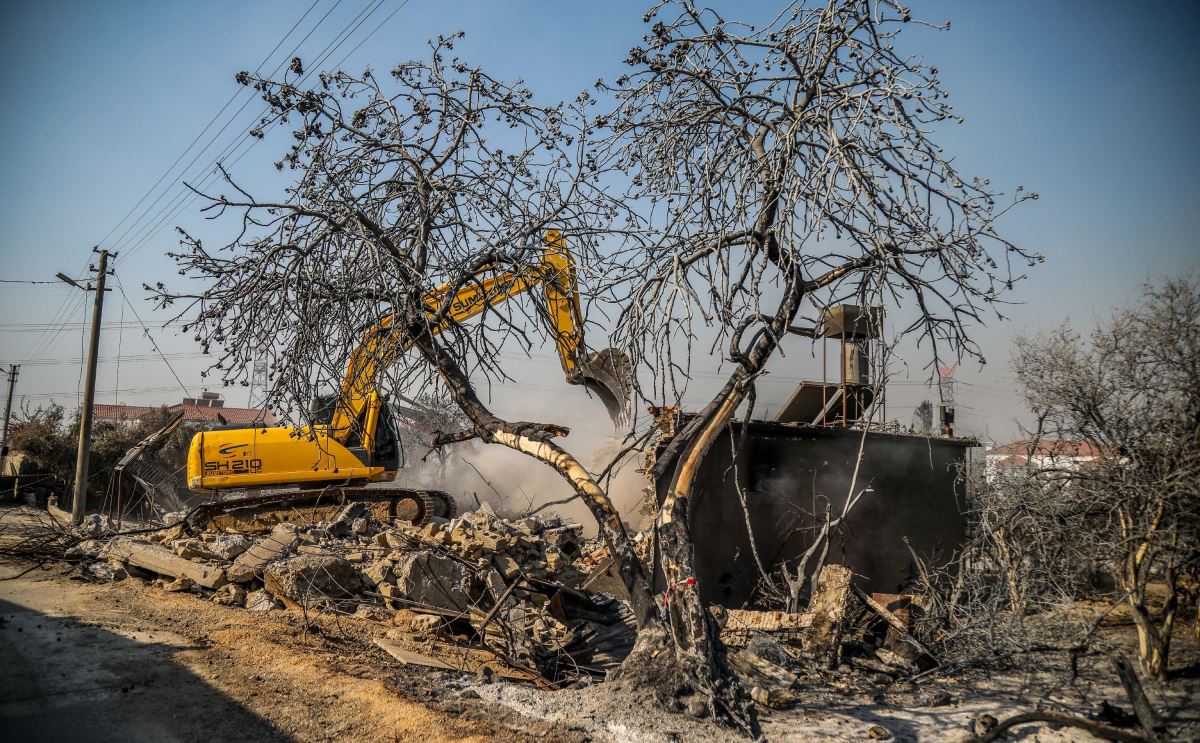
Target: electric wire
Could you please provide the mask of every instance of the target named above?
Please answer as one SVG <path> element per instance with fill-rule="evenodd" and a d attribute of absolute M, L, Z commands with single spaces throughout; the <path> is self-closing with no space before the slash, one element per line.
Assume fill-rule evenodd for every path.
<path fill-rule="evenodd" d="M 56 324 L 61 322 L 74 315 L 75 311 L 75 303 L 86 300 L 86 291 L 81 294 L 77 293 L 72 293 L 63 298 L 51 320 L 51 328 L 40 338 L 36 340 L 30 355 L 35 359 L 50 351 L 61 334 L 61 328 L 55 330 Z M 90 254 L 85 260 L 83 267 L 76 274 L 81 275 L 87 271 L 90 263 Z"/>
<path fill-rule="evenodd" d="M 125 257 L 133 254 L 159 233 L 164 225 L 188 207 L 200 195 L 193 191 L 201 191 L 216 177 L 216 165 L 232 155 L 236 150 L 247 144 L 246 135 L 257 126 L 271 110 L 269 105 L 245 127 L 208 165 L 193 174 L 193 179 L 202 178 L 201 183 L 193 190 L 184 179 L 184 188 L 145 224 L 131 239 L 133 246 L 127 249 Z M 300 85 L 310 77 L 312 73 L 353 35 L 355 31 L 381 7 L 386 0 L 371 0 L 325 47 L 318 55 L 318 59 L 295 85 Z M 310 32 L 275 69 L 270 76 L 274 78 L 316 28 L 315 26 Z M 251 137 L 245 149 L 230 166 L 235 163 L 260 141 L 258 137 Z M 229 123 L 236 119 L 254 97 L 252 95 Z M 172 183 L 172 187 L 182 179 L 182 175 Z M 194 158 L 188 168 L 198 159 Z M 320 19 L 323 22 L 328 13 Z M 274 121 L 267 128 L 274 127 Z"/>
<path fill-rule="evenodd" d="M 209 141 L 188 163 L 139 218 L 139 222 L 177 185 L 182 181 L 186 185 L 185 176 L 188 171 L 203 155 L 255 99 L 255 95 L 250 95 L 233 115 Z M 285 56 L 274 69 L 272 76 L 278 73 L 295 53 L 335 9 L 341 4 L 342 0 L 337 0 L 334 4 L 293 48 L 291 54 Z M 147 227 L 148 223 L 137 227 L 129 242 L 137 241 L 139 236 Z M 136 226 L 136 221 L 117 239 L 118 243 L 124 241 L 130 230 Z M 255 126 L 252 123 L 233 141 L 237 141 Z M 141 247 L 141 242 L 126 251 L 131 254 Z M 194 174 L 194 176 L 204 172 L 213 165 L 210 164 Z M 233 96 L 239 95 L 245 88 L 240 86 Z M 218 162 L 223 155 L 218 155 L 212 163 Z M 188 193 L 186 188 L 181 191 L 181 196 Z M 172 202 L 178 199 L 178 195 L 172 198 Z M 261 63 L 255 74 L 261 70 Z M 151 217 L 152 222 L 156 217 Z"/>
<path fill-rule="evenodd" d="M 187 209 L 218 176 L 216 165 L 221 162 L 228 169 L 237 164 L 261 139 L 257 137 L 244 137 L 271 112 L 268 106 L 208 165 L 209 171 L 195 187 L 188 187 L 180 192 L 169 204 L 156 215 L 157 219 L 148 225 L 132 247 L 128 249 L 129 255 L 137 251 L 159 234 L 167 222 L 172 221 Z M 317 61 L 308 66 L 308 70 L 295 85 L 301 85 L 368 20 L 384 4 L 385 0 L 372 0 L 318 55 Z M 383 27 L 410 0 L 405 0 L 369 33 L 339 62 L 338 67 L 363 44 Z M 274 120 L 262 129 L 264 134 L 280 122 Z M 224 159 L 233 158 L 226 164 Z M 234 156 L 240 148 L 242 151 Z"/>
<path fill-rule="evenodd" d="M 109 232 L 99 242 L 105 244 L 113 234 L 141 205 L 158 187 L 163 181 L 206 134 L 242 93 L 243 89 L 239 88 L 233 93 L 222 107 L 208 122 L 204 127 L 146 192 Z M 304 13 L 263 59 L 257 69 L 261 69 L 265 65 L 284 42 L 308 16 L 321 0 L 315 0 Z M 216 138 L 225 129 L 224 128 L 197 154 L 197 158 L 204 153 Z M 185 166 L 179 175 L 180 178 L 195 161 L 195 157 L 192 162 Z M 178 179 L 178 176 L 163 192 L 164 194 L 174 186 Z M 147 207 L 143 215 L 151 209 L 159 201 L 157 200 Z M 118 244 L 128 232 L 128 227 L 117 240 Z M 236 112 L 231 120 L 237 116 Z M 252 95 L 249 100 L 254 100 Z"/>
<path fill-rule="evenodd" d="M 192 396 L 192 394 L 179 376 L 170 362 L 162 352 L 149 329 L 141 319 L 129 298 L 118 275 L 114 271 L 114 277 L 116 280 L 118 288 L 125 303 L 130 309 L 136 319 L 141 326 L 145 336 L 150 342 L 152 347 L 159 355 L 176 381 L 187 396 Z"/>
<path fill-rule="evenodd" d="M 113 263 L 114 267 L 134 252 L 142 247 L 160 231 L 165 223 L 177 216 L 199 196 L 193 193 L 189 199 L 189 192 L 185 190 L 168 202 L 168 206 L 151 218 L 144 234 L 131 249 L 122 252 Z M 67 295 L 59 305 L 48 327 L 43 333 L 42 337 L 35 341 L 34 351 L 30 354 L 33 359 L 38 359 L 54 347 L 66 326 L 61 319 L 72 316 L 76 310 L 75 304 L 83 302 L 84 298 L 77 295 Z M 382 4 L 383 0 L 375 3 L 370 3 L 347 25 L 348 31 L 344 28 L 325 49 L 319 61 L 312 69 L 317 67 L 343 44 Z M 277 74 L 287 60 L 291 58 L 342 1 L 338 0 L 317 22 L 276 68 L 272 75 Z M 146 208 L 138 219 L 130 223 L 122 234 L 121 239 L 151 212 L 154 206 L 183 176 L 187 169 L 198 157 L 197 155 L 179 174 L 152 205 Z M 255 71 L 259 70 L 294 32 L 320 1 L 316 0 L 280 40 Z M 339 66 L 365 42 L 381 29 L 397 12 L 407 4 L 409 0 L 404 0 L 399 7 L 390 14 L 365 37 L 339 62 Z M 152 186 L 149 192 L 132 207 L 130 211 L 113 227 L 105 237 L 106 241 L 120 227 L 145 199 L 157 186 Z M 228 154 L 232 153 L 245 142 L 240 135 L 232 144 L 232 148 L 228 145 L 209 167 L 213 166 Z M 197 136 L 193 143 L 180 154 L 172 165 L 165 172 L 170 173 L 179 162 L 211 126 L 211 122 Z M 260 140 L 252 138 L 249 145 L 234 161 L 234 165 Z M 222 110 L 226 110 L 231 103 L 241 92 L 240 88 Z M 213 171 L 204 183 L 210 183 L 215 174 Z M 243 131 L 243 137 L 254 125 L 253 123 Z M 215 141 L 214 137 L 200 153 L 204 151 Z M 220 119 L 221 112 L 218 112 L 213 121 Z M 141 230 L 136 230 L 134 235 L 142 235 Z M 87 263 L 80 272 L 86 271 Z M 178 204 L 178 208 L 169 208 Z M 238 113 L 245 108 L 244 104 Z M 248 100 L 254 100 L 252 95 Z M 237 117 L 237 113 L 231 120 Z M 156 184 L 161 182 L 161 178 Z"/>

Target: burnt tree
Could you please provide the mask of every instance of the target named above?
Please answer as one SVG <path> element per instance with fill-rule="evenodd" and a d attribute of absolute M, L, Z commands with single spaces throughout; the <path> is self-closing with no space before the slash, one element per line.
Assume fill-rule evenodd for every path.
<path fill-rule="evenodd" d="M 1017 340 L 1014 367 L 1028 403 L 1041 422 L 1037 434 L 1050 454 L 1037 468 L 1037 477 L 1063 482 L 1058 498 L 1064 506 L 1086 507 L 1091 518 L 1054 522 L 1058 530 L 1084 535 L 1094 549 L 1107 557 L 1136 625 L 1140 665 L 1146 674 L 1162 681 L 1167 677 L 1171 639 L 1188 575 L 1200 573 L 1200 354 L 1200 279 L 1189 275 L 1144 288 L 1141 303 L 1119 311 L 1085 337 L 1066 326 L 1055 331 Z M 1160 607 L 1152 607 L 1150 584 L 1160 581 L 1166 592 Z"/>
<path fill-rule="evenodd" d="M 629 290 L 614 337 L 638 367 L 641 394 L 660 405 L 680 400 L 701 328 L 707 326 L 716 340 L 703 354 L 723 356 L 732 369 L 719 393 L 675 436 L 656 466 L 655 475 L 678 463 L 656 525 L 668 592 L 665 636 L 641 635 L 641 660 L 675 664 L 681 673 L 659 673 L 658 678 L 683 678 L 717 715 L 727 715 L 754 733 L 753 709 L 728 672 L 712 618 L 692 586 L 694 549 L 687 528 L 689 502 L 699 464 L 731 417 L 754 398 L 755 380 L 796 324 L 803 309 L 820 310 L 846 300 L 911 307 L 915 319 L 898 334 L 914 334 L 930 348 L 930 361 L 979 354 L 967 331 L 1038 258 L 1001 237 L 995 223 L 1010 207 L 1037 196 L 1018 190 L 1006 199 L 985 180 L 961 176 L 933 138 L 938 128 L 957 122 L 935 68 L 899 50 L 898 35 L 912 20 L 907 8 L 889 1 L 843 0 L 821 4 L 789 3 L 756 25 L 686 2 L 656 3 L 645 17 L 650 33 L 628 56 L 629 73 L 603 87 L 617 102 L 595 125 L 603 128 L 596 157 L 627 174 L 626 200 L 645 218 L 641 231 L 621 249 L 637 272 L 626 277 Z"/>

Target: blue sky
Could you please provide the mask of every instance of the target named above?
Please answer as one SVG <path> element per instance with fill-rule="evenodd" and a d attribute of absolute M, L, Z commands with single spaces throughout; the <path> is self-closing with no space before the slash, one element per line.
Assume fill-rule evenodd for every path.
<path fill-rule="evenodd" d="M 1067 319 L 1084 326 L 1135 297 L 1142 280 L 1194 268 L 1199 259 L 1200 199 L 1195 181 L 1200 154 L 1196 139 L 1200 66 L 1189 42 L 1200 12 L 1195 3 L 1043 2 L 912 2 L 915 17 L 953 21 L 949 32 L 911 28 L 902 43 L 937 65 L 965 123 L 938 136 L 965 173 L 986 176 L 1006 191 L 1022 183 L 1042 198 L 1011 215 L 1007 236 L 1047 256 L 1046 262 L 1015 292 L 1009 320 L 976 331 L 990 363 L 959 371 L 960 430 L 996 438 L 1013 435 L 1022 413 L 1007 366 L 1012 335 L 1047 328 Z M 0 128 L 5 177 L 0 183 L 4 279 L 51 279 L 57 270 L 79 276 L 92 245 L 99 244 L 236 90 L 234 73 L 256 66 L 311 2 L 62 2 L 53 0 L 0 7 L 0 91 L 8 104 Z M 569 97 L 601 77 L 616 77 L 627 49 L 641 38 L 643 3 L 443 2 L 411 0 L 347 60 L 347 67 L 384 67 L 421 54 L 426 37 L 466 29 L 460 53 L 502 78 L 523 78 L 544 102 Z M 83 296 L 66 286 L 0 284 L 0 363 L 24 361 L 17 397 L 35 405 L 52 397 L 72 407 L 77 399 L 82 332 L 76 325 L 49 334 L 51 321 L 82 322 Z M 109 298 L 101 356 L 100 400 L 142 404 L 173 402 L 184 394 L 137 326 L 134 312 L 116 291 Z M 170 279 L 175 271 L 163 254 L 176 246 L 171 224 L 195 228 L 203 221 L 194 204 L 156 230 L 118 228 L 104 246 L 128 254 L 116 265 L 132 305 L 153 330 L 164 321 L 142 300 L 141 283 Z M 330 8 L 299 54 L 308 62 L 367 5 L 363 0 L 322 0 L 272 60 L 271 67 Z M 548 354 L 513 367 L 549 412 L 581 401 L 574 389 L 555 394 L 557 365 Z M 190 393 L 198 392 L 203 364 L 191 342 L 168 328 L 152 332 Z M 769 406 L 781 403 L 794 380 L 818 370 L 806 349 L 772 365 L 776 376 L 759 396 Z M 234 169 L 250 185 L 271 185 L 270 162 L 281 146 L 268 143 L 251 150 Z M 891 417 L 930 394 L 918 385 L 924 360 L 911 350 L 912 377 L 893 387 Z M 385 1 L 329 60 L 338 61 L 402 1 Z M 254 101 L 188 174 L 196 173 L 245 126 L 259 106 Z M 765 15 L 775 3 L 717 3 L 733 15 Z M 714 377 L 697 380 L 695 403 L 700 403 Z M 230 392 L 231 405 L 244 402 L 244 390 Z"/>

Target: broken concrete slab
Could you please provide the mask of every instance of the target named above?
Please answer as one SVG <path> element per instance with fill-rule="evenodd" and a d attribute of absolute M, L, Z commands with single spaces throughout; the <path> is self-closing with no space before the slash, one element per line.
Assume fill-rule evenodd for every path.
<path fill-rule="evenodd" d="M 265 567 L 273 561 L 283 558 L 295 547 L 299 540 L 296 527 L 290 524 L 277 524 L 268 535 L 258 540 L 235 559 L 232 567 L 228 569 L 229 579 L 235 582 L 245 582 L 262 573 Z"/>
<path fill-rule="evenodd" d="M 125 538 L 118 538 L 109 542 L 104 551 L 105 556 L 161 575 L 166 575 L 175 578 L 185 576 L 204 588 L 215 589 L 228 582 L 225 571 L 218 567 L 199 564 L 184 559 L 165 547 Z"/>

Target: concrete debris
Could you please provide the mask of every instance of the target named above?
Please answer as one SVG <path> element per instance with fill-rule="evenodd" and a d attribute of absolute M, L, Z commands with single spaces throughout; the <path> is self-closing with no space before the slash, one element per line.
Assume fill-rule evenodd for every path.
<path fill-rule="evenodd" d="M 229 583 L 217 590 L 213 597 L 213 602 L 221 605 L 235 607 L 242 607 L 246 605 L 247 593 L 245 588 L 240 585 L 233 583 Z"/>
<path fill-rule="evenodd" d="M 422 635 L 431 635 L 436 634 L 443 623 L 443 619 L 437 615 L 419 614 L 412 618 L 408 625 L 409 629 L 415 634 Z"/>
<path fill-rule="evenodd" d="M 101 582 L 114 582 L 122 580 L 128 577 L 128 573 L 123 566 L 119 563 L 100 561 L 92 561 L 82 566 L 83 573 L 86 573 L 86 577 Z"/>
<path fill-rule="evenodd" d="M 283 558 L 295 547 L 299 540 L 296 528 L 289 524 L 279 524 L 266 536 L 257 540 L 234 560 L 228 572 L 230 581 L 245 582 L 261 574 L 264 568 L 273 561 Z"/>
<path fill-rule="evenodd" d="M 226 572 L 221 568 L 190 561 L 161 546 L 132 540 L 123 536 L 112 540 L 107 544 L 103 554 L 111 560 L 117 560 L 162 575 L 174 578 L 187 577 L 202 588 L 215 589 L 227 582 Z"/>
<path fill-rule="evenodd" d="M 374 589 L 383 584 L 394 582 L 393 569 L 395 562 L 392 558 L 384 558 L 375 561 L 361 570 L 361 576 L 367 588 Z"/>
<path fill-rule="evenodd" d="M 584 539 L 582 526 L 551 515 L 506 520 L 487 507 L 449 519 L 434 517 L 420 526 L 388 518 L 364 503 L 328 506 L 318 515 L 298 513 L 294 522 L 274 522 L 269 533 L 236 533 L 237 518 L 210 519 L 204 529 L 184 522 L 141 539 L 122 537 L 80 542 L 70 553 L 83 577 L 106 582 L 132 576 L 154 579 L 163 590 L 193 593 L 224 606 L 262 612 L 283 608 L 351 615 L 386 627 L 379 645 L 396 662 L 488 678 L 506 678 L 554 688 L 599 680 L 618 667 L 634 647 L 636 628 L 626 589 L 607 547 L 599 538 Z M 866 594 L 852 585 L 851 570 L 839 565 L 824 565 L 816 577 L 806 611 L 796 613 L 710 607 L 728 650 L 726 657 L 761 710 L 783 710 L 798 704 L 797 684 L 817 660 L 822 668 L 833 668 L 844 662 L 870 673 L 894 678 L 913 677 L 935 662 L 909 632 L 918 608 L 904 595 Z M 712 715 L 705 700 L 685 696 L 677 699 L 677 709 L 698 717 Z M 635 552 L 649 558 L 654 545 L 648 531 L 633 535 Z"/>
<path fill-rule="evenodd" d="M 234 560 L 248 549 L 252 544 L 251 540 L 239 534 L 218 534 L 214 535 L 204 535 L 203 537 L 207 550 L 215 555 L 217 559 L 228 561 Z"/>
<path fill-rule="evenodd" d="M 66 550 L 63 558 L 70 562 L 76 562 L 85 560 L 96 559 L 101 553 L 105 545 L 98 540 L 92 539 L 82 541 Z"/>
<path fill-rule="evenodd" d="M 173 541 L 170 546 L 175 553 L 186 560 L 197 561 L 213 561 L 221 559 L 217 555 L 210 551 L 205 543 L 198 539 L 194 538 L 182 539 Z"/>
<path fill-rule="evenodd" d="M 198 584 L 193 579 L 185 575 L 181 575 L 172 581 L 164 582 L 163 589 L 168 592 L 185 592 L 190 591 Z"/>
<path fill-rule="evenodd" d="M 399 595 L 417 607 L 429 607 L 459 611 L 465 611 L 478 597 L 472 595 L 471 575 L 462 562 L 431 551 L 407 553 L 394 567 L 395 584 L 399 590 Z"/>
<path fill-rule="evenodd" d="M 307 606 L 320 599 L 341 599 L 350 597 L 364 590 L 363 582 L 357 570 L 345 559 L 332 555 L 316 555 L 303 554 L 272 563 L 264 573 L 264 587 L 277 599 L 288 605 Z"/>
<path fill-rule="evenodd" d="M 264 589 L 261 589 L 247 594 L 245 598 L 245 608 L 249 610 L 258 612 L 267 611 L 277 608 L 277 604 L 270 592 Z"/>

